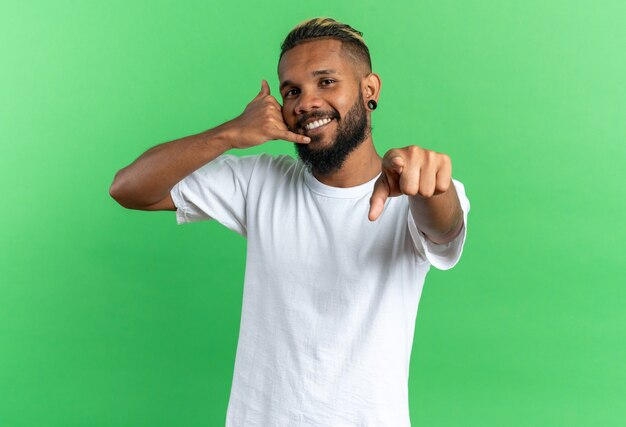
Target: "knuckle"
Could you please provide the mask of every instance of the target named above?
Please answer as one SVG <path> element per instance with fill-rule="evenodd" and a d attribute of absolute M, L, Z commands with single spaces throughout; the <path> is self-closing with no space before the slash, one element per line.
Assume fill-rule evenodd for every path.
<path fill-rule="evenodd" d="M 430 188 L 428 189 L 420 189 L 419 194 L 423 197 L 428 198 L 432 197 L 434 193 L 434 189 L 430 189 Z"/>
<path fill-rule="evenodd" d="M 410 155 L 414 155 L 419 153 L 421 149 L 419 146 L 414 145 L 410 145 L 405 148 L 406 150 Z"/>
<path fill-rule="evenodd" d="M 388 158 L 389 159 L 394 157 L 398 155 L 399 151 L 399 150 L 394 148 L 387 151 L 384 157 Z"/>
<path fill-rule="evenodd" d="M 275 126 L 270 122 L 272 121 L 266 121 L 261 127 L 266 134 L 270 134 L 275 132 Z"/>
<path fill-rule="evenodd" d="M 437 159 L 437 153 L 433 151 L 429 150 L 423 150 L 420 156 L 420 159 L 422 159 L 423 164 L 427 165 L 425 164 L 431 165 L 436 163 Z"/>
<path fill-rule="evenodd" d="M 406 185 L 404 189 L 404 194 L 411 196 L 414 196 L 418 194 L 418 189 L 416 185 Z"/>
<path fill-rule="evenodd" d="M 401 179 L 400 182 L 400 188 L 403 194 L 405 194 L 411 196 L 418 194 L 419 186 L 419 181 L 418 181 L 413 178 L 411 179 Z"/>
<path fill-rule="evenodd" d="M 410 145 L 412 146 L 408 146 L 403 149 L 404 153 L 405 156 L 412 162 L 417 162 L 417 164 L 421 164 L 422 161 L 424 157 L 424 152 L 425 150 L 420 147 L 415 145 Z"/>
<path fill-rule="evenodd" d="M 437 186 L 437 190 L 441 192 L 447 192 L 450 188 L 450 181 L 443 183 Z"/>

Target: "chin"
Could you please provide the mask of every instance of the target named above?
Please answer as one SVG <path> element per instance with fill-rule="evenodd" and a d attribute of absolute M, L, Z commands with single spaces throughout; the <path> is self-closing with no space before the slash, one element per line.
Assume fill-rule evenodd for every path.
<path fill-rule="evenodd" d="M 333 138 L 329 136 L 318 135 L 318 136 L 311 137 L 311 142 L 307 145 L 315 149 L 322 149 L 330 147 L 334 144 L 334 138 Z"/>

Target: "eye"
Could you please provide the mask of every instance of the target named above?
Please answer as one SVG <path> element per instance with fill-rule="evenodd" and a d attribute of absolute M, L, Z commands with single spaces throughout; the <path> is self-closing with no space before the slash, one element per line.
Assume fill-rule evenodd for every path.
<path fill-rule="evenodd" d="M 328 85 L 337 82 L 333 79 L 324 79 L 321 81 L 321 85 L 323 86 L 327 86 Z"/>
<path fill-rule="evenodd" d="M 298 94 L 299 93 L 299 89 L 290 89 L 290 90 L 286 92 L 284 96 L 287 97 L 293 96 Z"/>

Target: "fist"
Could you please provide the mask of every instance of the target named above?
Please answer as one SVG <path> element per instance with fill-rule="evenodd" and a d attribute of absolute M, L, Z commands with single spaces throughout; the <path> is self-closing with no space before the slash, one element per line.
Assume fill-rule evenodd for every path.
<path fill-rule="evenodd" d="M 246 107 L 243 113 L 238 117 L 232 120 L 230 124 L 235 130 L 233 148 L 246 148 L 259 145 L 270 140 L 283 140 L 295 143 L 310 143 L 310 138 L 289 131 L 283 118 L 281 105 L 278 102 L 270 93 L 270 89 L 268 83 L 262 79 L 262 86 L 260 91 L 256 96 Z"/>
<path fill-rule="evenodd" d="M 445 154 L 439 153 L 416 146 L 410 146 L 389 150 L 384 156 L 382 162 L 382 174 L 376 182 L 370 201 L 369 221 L 374 221 L 381 215 L 387 198 L 401 195 L 416 196 L 427 198 L 444 193 L 448 190 L 452 182 L 452 167 L 450 157 Z"/>

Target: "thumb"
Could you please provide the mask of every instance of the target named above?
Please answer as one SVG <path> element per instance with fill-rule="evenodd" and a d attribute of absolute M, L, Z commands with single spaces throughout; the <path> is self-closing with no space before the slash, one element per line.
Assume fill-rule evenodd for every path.
<path fill-rule="evenodd" d="M 370 199 L 370 208 L 368 218 L 371 221 L 375 221 L 382 213 L 384 209 L 384 204 L 390 194 L 389 187 L 385 179 L 385 174 L 383 173 L 376 182 L 373 191 L 372 195 Z"/>
<path fill-rule="evenodd" d="M 268 84 L 266 80 L 263 79 L 261 85 L 261 89 L 259 93 L 256 98 L 259 98 L 265 96 L 270 95 L 270 89 Z"/>
<path fill-rule="evenodd" d="M 399 175 L 401 175 L 404 169 L 405 163 L 405 159 L 399 155 L 384 157 L 383 160 L 383 168 L 389 170 L 387 171 L 393 172 Z"/>

